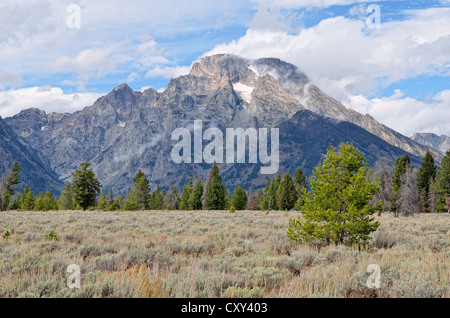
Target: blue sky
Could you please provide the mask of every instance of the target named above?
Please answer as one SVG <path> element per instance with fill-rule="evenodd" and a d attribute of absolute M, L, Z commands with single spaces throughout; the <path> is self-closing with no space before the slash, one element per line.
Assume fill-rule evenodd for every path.
<path fill-rule="evenodd" d="M 72 112 L 90 105 L 99 97 L 125 82 L 136 91 L 151 87 L 162 91 L 170 79 L 188 73 L 192 63 L 205 55 L 220 53 L 236 54 L 250 59 L 269 56 L 280 58 L 296 65 L 321 89 L 347 106 L 363 113 L 369 113 L 378 120 L 406 135 L 410 135 L 416 131 L 450 135 L 450 0 L 420 1 L 283 0 L 174 1 L 133 1 L 113 0 L 109 1 L 1 0 L 0 11 L 0 115 L 4 117 L 13 115 L 28 107 L 37 107 L 47 111 Z M 72 2 L 80 7 L 80 28 L 69 28 L 66 21 L 74 13 L 66 11 Z M 375 12 L 366 9 L 374 4 L 380 7 L 380 28 L 371 28 L 365 20 Z"/>

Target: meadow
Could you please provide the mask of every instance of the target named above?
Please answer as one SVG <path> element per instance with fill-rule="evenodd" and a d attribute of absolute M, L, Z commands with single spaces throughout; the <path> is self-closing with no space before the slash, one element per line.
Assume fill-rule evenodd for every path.
<path fill-rule="evenodd" d="M 373 237 L 373 243 L 367 250 L 359 251 L 353 248 L 333 245 L 319 250 L 312 247 L 293 244 L 285 241 L 289 218 L 300 216 L 297 212 L 272 212 L 268 215 L 262 212 L 240 211 L 233 214 L 226 211 L 170 211 L 102 212 L 61 211 L 57 212 L 12 212 L 0 213 L 0 297 L 209 297 L 257 298 L 298 297 L 450 297 L 450 215 L 424 214 L 407 218 L 396 218 L 387 213 L 377 218 L 381 225 Z M 72 263 L 81 267 L 81 289 L 69 289 L 66 284 L 66 269 Z M 381 270 L 381 285 L 379 289 L 368 288 L 367 283 L 368 276 L 367 267 L 371 264 L 378 264 Z"/>

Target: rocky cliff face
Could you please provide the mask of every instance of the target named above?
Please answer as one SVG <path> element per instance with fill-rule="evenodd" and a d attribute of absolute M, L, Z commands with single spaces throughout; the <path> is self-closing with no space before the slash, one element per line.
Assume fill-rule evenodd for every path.
<path fill-rule="evenodd" d="M 56 173 L 49 168 L 49 164 L 41 154 L 27 144 L 23 139 L 19 137 L 5 124 L 4 120 L 0 116 L 0 176 L 8 174 L 10 170 L 12 162 L 16 161 L 20 163 L 22 170 L 22 175 L 21 180 L 24 182 L 18 187 L 22 187 L 26 184 L 30 185 L 35 193 L 48 190 L 57 193 L 60 189 L 62 185 Z"/>
<path fill-rule="evenodd" d="M 204 129 L 214 126 L 223 129 L 230 127 L 283 127 L 293 132 L 297 131 L 297 124 L 302 127 L 297 134 L 305 134 L 310 130 L 320 135 L 325 133 L 314 128 L 317 122 L 309 119 L 318 116 L 322 124 L 327 116 L 357 124 L 350 129 L 333 131 L 324 139 L 308 134 L 311 142 L 317 142 L 321 145 L 313 148 L 317 156 L 308 157 L 305 142 L 298 144 L 287 131 L 280 139 L 280 150 L 289 161 L 282 162 L 282 170 L 295 169 L 289 162 L 294 162 L 307 170 L 311 170 L 329 145 L 339 141 L 356 141 L 358 134 L 368 133 L 379 137 L 369 138 L 371 143 L 360 143 L 363 151 L 376 157 L 375 149 L 386 149 L 382 154 L 393 161 L 395 156 L 406 152 L 421 156 L 428 148 L 413 141 L 378 123 L 372 118 L 347 109 L 312 85 L 307 77 L 294 66 L 277 59 L 263 59 L 252 61 L 229 55 L 217 55 L 204 58 L 193 65 L 190 74 L 171 80 L 164 92 L 159 93 L 152 89 L 141 92 L 134 92 L 125 84 L 115 88 L 112 92 L 96 101 L 93 105 L 73 114 L 47 114 L 36 109 L 30 109 L 6 120 L 8 125 L 31 145 L 42 152 L 49 161 L 50 165 L 63 180 L 70 178 L 70 173 L 83 162 L 89 161 L 106 189 L 111 186 L 117 191 L 126 191 L 131 185 L 134 176 L 140 168 L 151 180 L 153 185 L 158 184 L 165 186 L 184 183 L 194 174 L 205 175 L 210 166 L 206 164 L 176 164 L 172 162 L 170 154 L 175 142 L 171 140 L 171 133 L 175 128 L 184 127 L 192 131 L 194 120 L 203 120 Z M 264 177 L 258 175 L 258 165 L 242 165 L 224 164 L 221 168 L 230 187 L 245 181 L 249 184 Z M 293 157 L 288 155 L 292 149 L 302 149 Z M 291 121 L 299 112 L 304 120 Z M 364 128 L 356 132 L 357 125 Z"/>
<path fill-rule="evenodd" d="M 447 154 L 445 153 L 450 150 L 450 137 L 443 135 L 439 136 L 431 133 L 414 133 L 411 139 L 419 143 L 432 148 L 433 149 L 437 151 L 442 155 L 443 155 Z"/>

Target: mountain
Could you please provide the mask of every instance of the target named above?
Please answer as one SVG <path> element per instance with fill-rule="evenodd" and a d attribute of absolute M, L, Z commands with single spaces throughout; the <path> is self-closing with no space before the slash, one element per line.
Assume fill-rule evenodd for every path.
<path fill-rule="evenodd" d="M 16 161 L 20 163 L 22 170 L 22 175 L 21 179 L 23 182 L 20 186 L 27 184 L 31 186 L 35 194 L 42 191 L 51 191 L 54 193 L 58 193 L 62 185 L 57 174 L 51 170 L 49 163 L 34 149 L 29 146 L 23 139 L 19 137 L 9 128 L 0 116 L 0 176 L 8 174 L 10 170 L 12 162 Z"/>
<path fill-rule="evenodd" d="M 442 155 L 445 155 L 446 152 L 450 150 L 450 137 L 443 135 L 439 136 L 431 133 L 414 133 L 411 139 L 419 143 L 432 148 L 437 151 Z"/>
<path fill-rule="evenodd" d="M 430 149 L 380 124 L 370 117 L 347 109 L 312 85 L 306 75 L 292 65 L 277 59 L 262 59 L 254 61 L 228 55 L 217 55 L 204 58 L 194 64 L 189 74 L 171 80 L 164 92 L 160 93 L 151 88 L 141 92 L 135 92 L 125 83 L 96 101 L 93 105 L 73 114 L 46 113 L 37 109 L 29 109 L 5 120 L 12 130 L 34 147 L 42 152 L 61 179 L 66 180 L 70 178 L 70 173 L 83 162 L 90 161 L 105 189 L 113 187 L 115 191 L 126 191 L 139 168 L 150 178 L 152 185 L 159 184 L 166 187 L 175 184 L 181 185 L 196 174 L 205 176 L 211 165 L 207 164 L 175 164 L 171 159 L 172 146 L 177 142 L 171 141 L 171 134 L 176 128 L 185 127 L 192 131 L 194 120 L 202 120 L 204 129 L 218 126 L 223 132 L 227 128 L 249 128 L 280 127 L 280 170 L 293 173 L 294 166 L 301 167 L 309 175 L 330 144 L 337 146 L 340 141 L 348 141 L 360 146 L 372 165 L 384 155 L 391 165 L 398 156 L 409 153 L 414 160 Z M 259 164 L 222 164 L 221 170 L 231 190 L 237 184 L 263 184 L 267 176 L 259 175 Z"/>

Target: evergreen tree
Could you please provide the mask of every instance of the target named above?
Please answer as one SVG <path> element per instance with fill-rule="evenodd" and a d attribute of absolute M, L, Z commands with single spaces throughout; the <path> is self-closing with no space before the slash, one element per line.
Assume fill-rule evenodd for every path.
<path fill-rule="evenodd" d="M 32 190 L 30 186 L 29 188 L 26 184 L 23 196 L 22 204 L 21 205 L 21 209 L 27 211 L 33 211 L 35 208 L 35 202 L 36 200 Z"/>
<path fill-rule="evenodd" d="M 149 185 L 149 181 L 141 170 L 140 169 L 133 180 L 134 188 L 133 192 L 134 194 L 134 200 L 135 202 L 141 210 L 148 209 L 149 207 L 148 201 L 149 201 L 150 192 L 151 190 Z"/>
<path fill-rule="evenodd" d="M 149 209 L 152 210 L 162 210 L 163 208 L 164 203 L 165 191 L 161 191 L 161 190 L 158 184 L 157 187 L 155 191 L 150 195 L 149 202 Z"/>
<path fill-rule="evenodd" d="M 19 163 L 18 162 L 14 162 L 11 167 L 11 169 L 7 177 L 7 191 L 10 196 L 14 195 L 16 191 L 15 187 L 16 185 L 21 183 L 20 176 L 21 178 L 20 170 L 21 172 L 21 167 Z"/>
<path fill-rule="evenodd" d="M 448 209 L 446 207 L 447 203 L 446 202 L 448 197 L 450 197 L 450 149 L 446 154 L 442 160 L 441 165 L 437 171 L 435 183 L 433 187 L 433 191 L 436 195 L 436 205 L 438 213 L 444 212 L 448 212 Z"/>
<path fill-rule="evenodd" d="M 403 157 L 401 157 L 397 159 L 394 167 L 394 171 L 392 181 L 392 185 L 393 189 L 397 191 L 400 189 L 403 175 L 405 174 L 408 167 L 411 166 L 411 162 L 409 157 L 407 154 Z"/>
<path fill-rule="evenodd" d="M 124 200 L 123 195 L 124 194 L 120 193 L 119 197 L 114 200 L 112 204 L 108 207 L 108 211 L 119 211 L 123 209 L 124 209 Z"/>
<path fill-rule="evenodd" d="M 232 191 L 227 191 L 225 202 L 225 208 L 226 210 L 230 210 L 231 206 L 232 206 L 233 196 L 231 192 Z"/>
<path fill-rule="evenodd" d="M 297 200 L 294 207 L 295 209 L 300 211 L 303 205 L 304 205 L 304 201 L 303 197 L 304 195 L 307 191 L 307 183 L 306 178 L 301 169 L 299 167 L 294 174 L 294 181 L 298 199 Z"/>
<path fill-rule="evenodd" d="M 248 199 L 246 192 L 239 186 L 235 189 L 234 195 L 233 195 L 230 207 L 231 207 L 231 204 L 237 210 L 245 210 L 247 205 Z"/>
<path fill-rule="evenodd" d="M 312 191 L 305 196 L 305 204 L 302 210 L 303 218 L 289 219 L 288 240 L 309 244 L 321 247 L 333 243 L 338 244 L 365 246 L 369 240 L 371 234 L 379 227 L 379 223 L 374 221 L 372 216 L 378 207 L 374 207 L 369 203 L 378 190 L 378 185 L 372 182 L 369 177 L 370 171 L 366 160 L 362 155 L 360 151 L 351 145 L 342 143 L 338 152 L 333 147 L 329 148 L 323 162 L 316 168 L 310 181 Z"/>
<path fill-rule="evenodd" d="M 264 192 L 264 196 L 261 203 L 263 209 L 265 210 L 269 209 L 269 202 L 270 204 L 270 209 L 275 210 L 279 209 L 277 199 L 277 195 L 279 187 L 281 183 L 281 176 L 279 172 L 276 177 L 272 180 L 269 179 L 267 183 L 266 182 L 266 187 Z"/>
<path fill-rule="evenodd" d="M 191 198 L 190 207 L 194 210 L 202 210 L 202 197 L 204 190 L 204 185 L 202 181 L 203 180 L 198 180 L 194 188 L 190 200 Z"/>
<path fill-rule="evenodd" d="M 34 210 L 37 211 L 45 211 L 44 200 L 44 193 L 42 192 L 40 192 L 36 198 L 36 200 Z"/>
<path fill-rule="evenodd" d="M 202 200 L 203 208 L 209 210 L 224 210 L 226 207 L 226 198 L 227 192 L 226 188 L 222 183 L 222 179 L 220 175 L 219 169 L 215 161 L 210 171 L 204 188 L 204 194 Z"/>
<path fill-rule="evenodd" d="M 0 212 L 8 209 L 11 202 L 11 198 L 16 192 L 15 186 L 21 182 L 20 179 L 21 174 L 20 173 L 21 168 L 19 162 L 14 162 L 11 167 L 9 174 L 1 180 L 0 185 Z"/>
<path fill-rule="evenodd" d="M 45 211 L 53 211 L 57 210 L 57 204 L 56 204 L 52 194 L 50 192 L 46 192 L 44 196 L 43 202 Z"/>
<path fill-rule="evenodd" d="M 21 207 L 22 195 L 20 194 L 18 194 L 15 199 L 15 200 L 11 206 L 11 210 L 19 210 Z"/>
<path fill-rule="evenodd" d="M 268 178 L 264 189 L 259 201 L 262 208 L 262 209 L 267 210 L 269 207 L 269 200 L 270 202 L 269 194 L 269 190 L 271 186 L 271 178 Z"/>
<path fill-rule="evenodd" d="M 293 209 L 298 199 L 298 189 L 296 189 L 294 182 L 292 178 L 289 173 L 285 174 L 277 192 L 277 200 L 278 210 L 289 211 Z"/>
<path fill-rule="evenodd" d="M 186 184 L 183 188 L 183 191 L 180 200 L 180 209 L 183 210 L 192 210 L 191 203 L 191 198 L 193 191 L 193 181 L 191 177 L 187 186 Z"/>
<path fill-rule="evenodd" d="M 424 212 L 428 212 L 429 206 L 428 202 L 430 189 L 430 183 L 435 181 L 436 174 L 437 170 L 433 156 L 428 151 L 424 157 L 420 168 L 417 175 L 417 183 L 419 188 L 419 192 L 423 203 L 423 208 Z"/>
<path fill-rule="evenodd" d="M 66 182 L 65 181 L 63 188 L 59 201 L 59 208 L 62 210 L 74 210 L 76 206 L 75 205 L 73 195 L 72 185 L 70 183 Z"/>
<path fill-rule="evenodd" d="M 95 174 L 90 168 L 89 170 L 90 164 L 89 162 L 84 162 L 86 163 L 82 163 L 80 168 L 75 170 L 72 174 L 73 182 L 73 187 L 74 199 L 77 205 L 80 205 L 84 212 L 89 206 L 95 206 L 96 200 L 100 192 L 102 186 L 95 176 Z"/>
<path fill-rule="evenodd" d="M 404 174 L 406 173 L 407 168 L 411 166 L 410 157 L 406 154 L 405 156 L 397 159 L 395 164 L 394 169 L 392 180 L 392 187 L 393 191 L 390 199 L 391 203 L 391 210 L 396 214 L 399 205 L 398 201 L 400 196 L 400 190 Z"/>
<path fill-rule="evenodd" d="M 100 196 L 97 207 L 99 209 L 105 211 L 108 209 L 108 198 L 105 193 L 102 193 Z"/>
<path fill-rule="evenodd" d="M 136 201 L 134 192 L 130 189 L 129 190 L 127 197 L 125 201 L 124 207 L 125 211 L 136 211 L 140 209 L 140 206 Z"/>
<path fill-rule="evenodd" d="M 303 193 L 304 189 L 307 188 L 307 183 L 306 178 L 303 172 L 299 167 L 295 172 L 294 175 L 294 179 L 295 187 L 297 191 L 297 195 L 300 197 Z"/>

